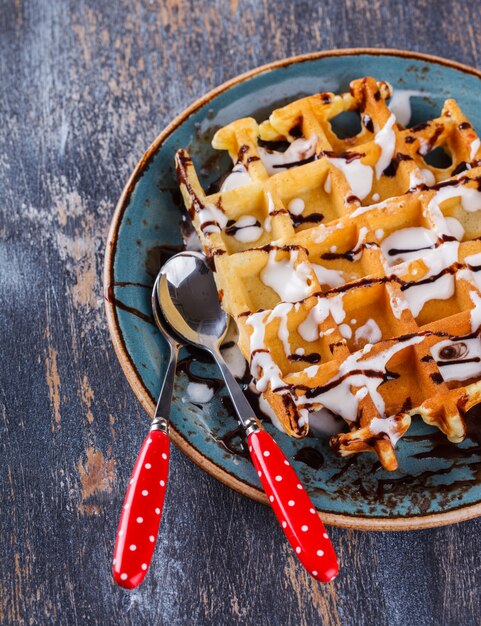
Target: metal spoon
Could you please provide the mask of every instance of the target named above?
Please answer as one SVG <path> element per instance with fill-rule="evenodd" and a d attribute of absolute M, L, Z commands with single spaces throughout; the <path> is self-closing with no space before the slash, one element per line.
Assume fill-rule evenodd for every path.
<path fill-rule="evenodd" d="M 152 310 L 157 327 L 169 346 L 169 359 L 150 430 L 139 451 L 126 494 L 118 528 L 114 551 L 113 568 L 114 581 L 121 586 L 130 589 L 137 587 L 144 579 L 152 558 L 160 525 L 169 469 L 169 421 L 174 380 L 175 376 L 178 352 L 182 341 L 171 332 L 162 317 L 157 298 L 157 289 L 160 273 L 154 285 L 152 293 Z"/>
<path fill-rule="evenodd" d="M 294 470 L 279 447 L 268 433 L 259 426 L 254 412 L 221 355 L 220 346 L 227 332 L 229 318 L 220 305 L 213 274 L 204 256 L 196 252 L 182 252 L 169 259 L 161 269 L 157 292 L 161 310 L 166 321 L 183 340 L 197 347 L 207 350 L 214 358 L 221 371 L 230 394 L 240 422 L 243 427 L 252 461 L 273 509 L 289 542 L 307 571 L 317 579 L 326 582 L 333 580 L 338 574 L 337 558 L 324 526 Z"/>

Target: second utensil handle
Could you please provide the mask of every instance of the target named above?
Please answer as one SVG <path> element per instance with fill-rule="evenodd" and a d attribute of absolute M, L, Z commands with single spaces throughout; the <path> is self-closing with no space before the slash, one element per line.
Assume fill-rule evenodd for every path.
<path fill-rule="evenodd" d="M 130 589 L 137 587 L 145 577 L 153 555 L 161 518 L 167 483 L 169 463 L 169 436 L 161 430 L 152 430 L 146 437 L 140 450 L 128 486 L 120 519 L 114 552 L 113 571 L 114 580 L 121 586 Z"/>
<path fill-rule="evenodd" d="M 289 542 L 303 565 L 314 578 L 327 583 L 338 575 L 338 564 L 335 552 L 325 528 L 314 507 L 306 491 L 300 482 L 293 468 L 276 442 L 266 430 L 257 430 L 248 436 L 249 451 L 255 468 L 273 509 Z"/>

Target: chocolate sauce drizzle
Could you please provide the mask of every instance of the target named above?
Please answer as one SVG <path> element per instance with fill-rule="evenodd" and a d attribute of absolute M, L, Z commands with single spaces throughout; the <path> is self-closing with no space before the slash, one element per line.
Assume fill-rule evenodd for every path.
<path fill-rule="evenodd" d="M 384 371 L 369 369 L 362 369 L 360 368 L 351 370 L 338 377 L 331 380 L 325 384 L 314 387 L 308 387 L 302 384 L 294 385 L 292 388 L 296 390 L 301 390 L 305 391 L 305 397 L 308 399 L 314 398 L 338 386 L 346 379 L 360 375 L 370 378 L 379 378 L 383 383 L 400 377 L 399 373 L 391 372 L 386 369 Z"/>
<path fill-rule="evenodd" d="M 196 211 L 199 212 L 205 207 L 196 194 L 188 179 L 187 168 L 192 166 L 192 161 L 185 151 L 179 151 L 176 157 L 177 164 L 176 165 L 176 172 L 179 183 L 180 184 L 184 185 L 191 199 L 191 205 L 188 210 L 191 218 L 193 218 Z"/>
<path fill-rule="evenodd" d="M 388 255 L 391 256 L 395 256 L 405 254 L 427 250 L 434 249 L 435 245 L 431 245 L 418 248 L 405 248 L 407 249 L 390 248 L 388 251 Z"/>
<path fill-rule="evenodd" d="M 426 250 L 434 249 L 447 242 L 458 241 L 455 237 L 451 235 L 443 234 L 437 241 L 430 245 L 418 248 L 410 248 L 404 249 L 392 248 L 388 250 L 388 256 L 396 256 L 400 254 L 404 254 Z"/>
<path fill-rule="evenodd" d="M 327 252 L 322 254 L 320 258 L 327 260 L 332 260 L 343 259 L 347 260 L 351 262 L 355 261 L 364 249 L 378 247 L 378 244 L 374 242 L 365 242 L 357 247 L 347 251 L 343 252 Z"/>
<path fill-rule="evenodd" d="M 275 169 L 288 169 L 306 164 L 312 162 L 317 159 L 317 155 L 314 154 L 310 156 L 303 159 L 298 160 L 285 163 L 278 164 L 274 164 L 271 166 Z"/>
<path fill-rule="evenodd" d="M 204 352 L 189 346 L 187 356 L 180 360 L 177 365 L 177 373 L 183 372 L 189 380 L 189 382 L 201 384 L 205 385 L 212 389 L 215 394 L 224 384 L 222 380 L 218 378 L 206 377 L 202 375 L 194 373 L 192 370 L 193 365 L 200 362 L 207 363 L 211 363 L 212 359 Z"/>
<path fill-rule="evenodd" d="M 152 316 L 146 314 L 140 310 L 125 303 L 115 295 L 114 291 L 115 287 L 137 286 L 151 289 L 151 286 L 145 285 L 140 283 L 118 282 L 108 286 L 104 294 L 104 297 L 107 302 L 111 303 L 118 308 L 127 312 L 142 320 L 143 321 L 155 326 L 155 323 Z"/>
<path fill-rule="evenodd" d="M 287 359 L 292 362 L 306 362 L 312 364 L 316 364 L 321 361 L 321 357 L 319 353 L 311 353 L 302 355 L 298 354 L 290 354 Z"/>
<path fill-rule="evenodd" d="M 321 213 L 314 212 L 310 214 L 306 215 L 295 215 L 289 212 L 293 225 L 296 228 L 302 224 L 308 223 L 315 224 L 321 223 L 325 216 Z"/>
<path fill-rule="evenodd" d="M 437 365 L 441 367 L 443 366 L 470 363 L 477 363 L 481 361 L 481 357 L 469 357 L 471 358 L 463 359 L 455 359 L 448 361 L 437 361 Z"/>
<path fill-rule="evenodd" d="M 289 148 L 290 144 L 287 140 L 273 141 L 268 141 L 258 138 L 258 146 L 262 147 L 269 151 L 274 152 L 285 152 Z"/>
<path fill-rule="evenodd" d="M 314 448 L 309 446 L 304 447 L 299 449 L 294 456 L 294 460 L 305 464 L 315 470 L 319 470 L 324 464 L 324 457 L 320 451 Z"/>
<path fill-rule="evenodd" d="M 303 137 L 302 124 L 302 119 L 298 119 L 298 121 L 293 125 L 289 131 L 289 135 L 295 138 L 296 139 L 302 138 Z"/>
<path fill-rule="evenodd" d="M 463 267 L 463 264 L 458 263 L 454 263 L 454 264 L 445 268 L 438 273 L 434 275 L 424 278 L 424 279 L 408 281 L 401 285 L 401 290 L 404 291 L 410 288 L 432 283 L 435 282 L 444 275 L 451 274 L 451 275 L 455 274 L 457 270 Z"/>
<path fill-rule="evenodd" d="M 388 166 L 383 170 L 383 175 L 389 177 L 393 177 L 396 175 L 399 164 L 403 161 L 408 161 L 413 160 L 411 156 L 406 154 L 401 153 L 397 153 L 393 158 Z"/>
<path fill-rule="evenodd" d="M 222 435 L 216 436 L 214 434 L 214 440 L 227 452 L 233 455 L 242 457 L 250 461 L 250 457 L 244 438 L 244 428 L 240 425 Z"/>
<path fill-rule="evenodd" d="M 367 114 L 363 114 L 361 117 L 363 125 L 369 132 L 374 133 L 374 125 L 371 117 Z"/>
<path fill-rule="evenodd" d="M 365 156 L 365 153 L 360 153 L 352 151 L 346 151 L 341 153 L 337 153 L 333 151 L 322 151 L 318 156 L 324 156 L 332 158 L 337 158 L 344 159 L 346 162 L 348 164 L 355 160 L 360 159 Z"/>

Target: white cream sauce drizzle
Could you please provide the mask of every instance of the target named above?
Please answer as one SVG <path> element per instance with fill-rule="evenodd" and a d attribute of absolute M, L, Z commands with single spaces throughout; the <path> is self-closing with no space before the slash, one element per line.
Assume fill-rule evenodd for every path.
<path fill-rule="evenodd" d="M 266 232 L 271 232 L 271 222 L 272 218 L 271 215 L 275 208 L 274 202 L 272 196 L 270 192 L 267 192 L 267 210 L 268 216 L 264 221 L 264 228 Z"/>
<path fill-rule="evenodd" d="M 324 187 L 324 191 L 328 194 L 330 194 L 332 190 L 331 176 L 329 172 L 325 180 Z"/>
<path fill-rule="evenodd" d="M 238 162 L 234 166 L 231 172 L 225 179 L 221 187 L 220 191 L 223 192 L 231 190 L 248 184 L 252 182 L 252 180 L 246 168 L 242 163 Z"/>
<path fill-rule="evenodd" d="M 469 294 L 474 306 L 470 313 L 470 317 L 471 327 L 472 333 L 476 331 L 480 328 L 481 324 L 481 296 L 477 292 L 473 290 Z"/>
<path fill-rule="evenodd" d="M 460 238 L 462 227 L 454 218 L 445 218 L 439 206 L 445 201 L 452 198 L 459 198 L 463 209 L 468 212 L 473 212 L 481 209 L 481 192 L 476 189 L 462 185 L 451 187 L 445 187 L 438 190 L 429 203 L 424 215 L 432 220 L 439 235 L 448 234 Z M 450 273 L 440 276 L 435 282 L 419 285 L 413 285 L 404 291 L 404 296 L 408 302 L 411 311 L 415 317 L 420 313 L 424 305 L 431 299 L 448 299 L 454 295 L 455 279 Z M 437 274 L 454 263 L 458 260 L 458 254 L 459 242 L 446 242 L 433 251 L 423 255 L 423 261 L 428 267 L 428 273 L 422 278 L 427 278 Z"/>
<path fill-rule="evenodd" d="M 349 421 L 353 421 L 357 418 L 359 397 L 351 392 L 351 387 L 366 388 L 379 414 L 384 415 L 385 406 L 383 398 L 377 390 L 379 385 L 383 382 L 387 364 L 394 354 L 407 347 L 420 343 L 425 338 L 421 336 L 415 336 L 393 344 L 385 350 L 370 358 L 363 359 L 372 350 L 372 345 L 368 344 L 361 350 L 352 354 L 340 365 L 338 374 L 323 385 L 325 387 L 336 381 L 340 381 L 326 391 L 321 391 L 317 396 L 309 398 L 309 402 L 318 403 Z M 365 371 L 369 370 L 379 372 L 379 377 L 374 377 L 361 373 L 353 373 L 358 370 Z M 300 403 L 305 403 L 306 399 L 301 396 L 296 400 Z"/>
<path fill-rule="evenodd" d="M 289 251 L 289 259 L 276 260 L 277 250 L 275 249 L 269 252 L 268 261 L 260 275 L 261 281 L 276 292 L 282 301 L 291 302 L 295 302 L 303 299 L 307 297 L 312 288 L 312 276 L 309 264 L 303 262 L 296 265 L 298 254 L 298 250 L 293 250 Z"/>
<path fill-rule="evenodd" d="M 381 202 L 374 204 L 370 205 L 362 206 L 355 210 L 351 215 L 352 218 L 357 217 L 367 212 L 369 212 L 375 210 L 380 210 L 384 209 L 387 205 L 386 201 L 381 201 Z"/>
<path fill-rule="evenodd" d="M 372 344 L 376 343 L 380 341 L 382 337 L 382 333 L 380 327 L 373 318 L 369 318 L 364 325 L 358 327 L 355 331 L 354 338 L 355 336 L 355 342 L 359 344 L 362 341 Z"/>
<path fill-rule="evenodd" d="M 445 300 L 450 298 L 454 295 L 455 285 L 455 280 L 452 274 L 448 273 L 440 276 L 437 280 L 430 283 L 422 284 L 413 284 L 402 292 L 414 317 L 417 317 L 427 302 L 433 299 Z M 454 241 L 444 243 L 434 250 L 423 256 L 423 261 L 428 268 L 427 273 L 423 276 L 421 280 L 438 274 L 448 267 L 454 264 L 458 259 L 459 242 Z"/>
<path fill-rule="evenodd" d="M 462 241 L 465 232 L 463 227 L 459 221 L 453 217 L 449 216 L 444 218 L 445 220 L 449 231 L 458 241 Z"/>
<path fill-rule="evenodd" d="M 318 136 L 314 135 L 308 139 L 300 138 L 293 141 L 285 152 L 270 151 L 260 146 L 258 150 L 261 160 L 269 175 L 271 176 L 287 169 L 286 165 L 292 164 L 306 159 L 314 155 Z"/>
<path fill-rule="evenodd" d="M 285 355 L 288 356 L 292 353 L 289 340 L 289 329 L 287 324 L 288 320 L 288 314 L 294 306 L 288 302 L 282 302 L 273 309 L 267 319 L 267 324 L 277 318 L 279 319 L 278 336 L 283 345 Z"/>
<path fill-rule="evenodd" d="M 188 397 L 191 401 L 203 404 L 209 402 L 212 398 L 214 394 L 214 389 L 206 384 L 205 383 L 189 382 L 186 389 Z"/>
<path fill-rule="evenodd" d="M 298 411 L 299 414 L 298 425 L 302 428 L 308 425 L 308 417 L 309 413 L 307 409 L 305 408 L 300 408 Z"/>
<path fill-rule="evenodd" d="M 398 422 L 391 416 L 386 418 L 378 418 L 376 417 L 372 419 L 369 425 L 370 431 L 375 435 L 383 433 L 388 435 L 392 445 L 395 446 L 400 437 L 398 430 Z"/>
<path fill-rule="evenodd" d="M 388 106 L 390 110 L 395 116 L 396 119 L 399 124 L 405 127 L 408 125 L 411 117 L 411 109 L 410 98 L 416 96 L 426 97 L 432 95 L 431 93 L 417 90 L 399 89 L 395 89 L 391 98 Z"/>
<path fill-rule="evenodd" d="M 352 260 L 357 262 L 361 258 L 363 251 L 363 245 L 366 239 L 366 236 L 369 232 L 367 227 L 362 226 L 359 230 L 357 242 L 353 249 L 354 253 Z"/>
<path fill-rule="evenodd" d="M 344 228 L 343 222 L 338 222 L 337 224 L 329 226 L 328 227 L 323 224 L 319 225 L 310 231 L 310 234 L 313 239 L 314 243 L 321 243 L 330 235 L 336 230 Z"/>
<path fill-rule="evenodd" d="M 470 146 L 470 160 L 473 161 L 479 149 L 481 144 L 481 142 L 479 138 L 475 138 L 477 139 L 473 140 Z"/>
<path fill-rule="evenodd" d="M 269 312 L 263 311 L 250 315 L 246 323 L 254 329 L 250 337 L 251 367 L 251 373 L 256 381 L 255 386 L 258 392 L 263 392 L 267 390 L 269 383 L 273 392 L 284 386 L 282 375 L 280 370 L 273 360 L 270 352 L 266 352 L 265 339 L 265 325 L 266 319 L 269 315 Z"/>
<path fill-rule="evenodd" d="M 387 288 L 389 295 L 390 303 L 393 314 L 398 320 L 401 319 L 404 310 L 409 310 L 409 305 L 407 301 L 403 296 L 398 294 L 388 283 Z"/>
<path fill-rule="evenodd" d="M 409 188 L 411 189 L 419 185 L 423 185 L 424 184 L 430 186 L 435 184 L 436 180 L 433 173 L 429 169 L 425 168 L 416 168 L 415 171 L 410 172 L 410 177 Z"/>
<path fill-rule="evenodd" d="M 336 329 L 330 328 L 323 332 L 319 332 L 319 325 L 325 321 L 330 313 L 337 324 L 341 324 L 345 318 L 345 312 L 343 307 L 342 296 L 340 294 L 333 297 L 326 298 L 318 297 L 317 302 L 310 310 L 304 321 L 300 323 L 297 329 L 298 333 L 305 341 L 310 342 L 316 341 L 322 336 L 330 335 Z"/>
<path fill-rule="evenodd" d="M 330 311 L 337 325 L 341 324 L 344 320 L 346 316 L 343 306 L 343 294 L 338 294 L 328 298 Z"/>
<path fill-rule="evenodd" d="M 341 286 L 347 282 L 344 272 L 338 270 L 326 268 L 320 264 L 316 264 L 312 263 L 312 267 L 321 286 L 322 285 L 327 285 L 332 288 Z"/>
<path fill-rule="evenodd" d="M 443 340 L 431 347 L 430 352 L 437 363 L 444 380 L 448 382 L 453 380 L 462 381 L 481 375 L 481 342 L 479 337 L 466 339 L 458 341 L 452 340 Z M 443 353 L 448 350 L 452 352 L 452 358 L 446 358 Z M 469 362 L 468 359 L 477 359 L 479 360 Z"/>
<path fill-rule="evenodd" d="M 391 114 L 384 126 L 376 134 L 374 141 L 381 149 L 381 153 L 375 165 L 376 178 L 379 179 L 384 171 L 390 164 L 394 153 L 396 141 L 396 136 L 393 127 L 396 121 L 395 115 Z"/>
<path fill-rule="evenodd" d="M 197 213 L 201 227 L 208 222 L 213 222 L 212 224 L 208 224 L 202 231 L 206 235 L 216 232 L 218 233 L 225 228 L 228 220 L 226 214 L 219 208 L 212 204 L 207 204 Z"/>
<path fill-rule="evenodd" d="M 289 203 L 287 208 L 289 212 L 293 215 L 297 216 L 301 215 L 304 210 L 305 206 L 305 204 L 302 198 L 293 198 Z"/>
<path fill-rule="evenodd" d="M 364 386 L 362 387 L 356 391 L 355 395 L 358 400 L 359 401 L 360 401 L 365 398 L 368 394 L 369 392 L 367 388 L 367 387 Z"/>
<path fill-rule="evenodd" d="M 330 312 L 329 302 L 327 298 L 318 298 L 317 302 L 311 309 L 303 322 L 298 326 L 297 330 L 300 336 L 307 342 L 313 342 L 319 338 L 319 325 L 326 320 Z"/>
<path fill-rule="evenodd" d="M 352 336 L 352 331 L 351 327 L 347 324 L 344 323 L 339 325 L 339 330 L 342 336 L 346 339 L 350 339 Z"/>
<path fill-rule="evenodd" d="M 438 212 L 442 212 L 439 206 L 445 201 L 452 198 L 459 198 L 462 208 L 468 212 L 474 212 L 481 209 L 481 193 L 478 189 L 464 185 L 457 186 L 449 186 L 439 189 L 429 203 L 427 209 L 428 213 L 432 216 L 438 216 Z"/>
<path fill-rule="evenodd" d="M 373 171 L 371 167 L 362 163 L 360 159 L 356 158 L 349 162 L 345 159 L 341 158 L 328 157 L 324 157 L 335 167 L 343 173 L 349 186 L 355 196 L 362 200 L 369 194 L 372 188 L 373 175 Z M 331 186 L 329 181 L 329 187 Z"/>
<path fill-rule="evenodd" d="M 317 373 L 319 370 L 319 365 L 313 365 L 308 367 L 303 370 L 304 374 L 310 378 L 314 377 Z"/>
<path fill-rule="evenodd" d="M 465 263 L 469 265 L 474 267 L 481 266 L 481 252 L 471 255 L 465 258 Z M 481 271 L 471 271 L 472 277 L 474 282 L 477 287 L 481 290 Z"/>
<path fill-rule="evenodd" d="M 243 243 L 247 243 L 257 241 L 261 236 L 264 230 L 255 217 L 250 215 L 243 215 L 235 222 L 234 226 L 236 230 L 233 236 L 237 240 Z"/>
<path fill-rule="evenodd" d="M 389 266 L 422 257 L 427 253 L 426 247 L 433 249 L 438 237 L 429 229 L 422 227 L 409 227 L 395 231 L 387 237 L 381 243 L 381 250 Z"/>

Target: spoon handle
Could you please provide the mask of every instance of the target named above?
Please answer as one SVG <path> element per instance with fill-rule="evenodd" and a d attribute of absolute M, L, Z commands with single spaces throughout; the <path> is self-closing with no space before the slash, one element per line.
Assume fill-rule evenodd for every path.
<path fill-rule="evenodd" d="M 169 358 L 154 416 L 149 433 L 145 439 L 138 454 L 124 501 L 115 543 L 113 565 L 113 576 L 116 583 L 123 587 L 130 589 L 137 587 L 144 579 L 152 558 L 161 520 L 169 469 L 169 451 L 168 420 L 165 416 L 169 416 L 177 361 L 178 346 L 175 342 L 169 341 Z"/>
<path fill-rule="evenodd" d="M 119 524 L 114 552 L 113 567 L 113 577 L 117 584 L 128 589 L 136 588 L 145 577 L 152 558 L 160 524 L 168 476 L 169 460 L 169 439 L 166 429 L 166 422 L 156 419 L 139 452 L 126 493 Z"/>
<path fill-rule="evenodd" d="M 247 440 L 250 454 L 255 468 L 275 514 L 289 542 L 307 571 L 315 578 L 323 582 L 332 581 L 338 574 L 338 564 L 335 552 L 325 528 L 310 499 L 291 465 L 280 448 L 266 430 L 258 430 L 250 433 Z"/>

